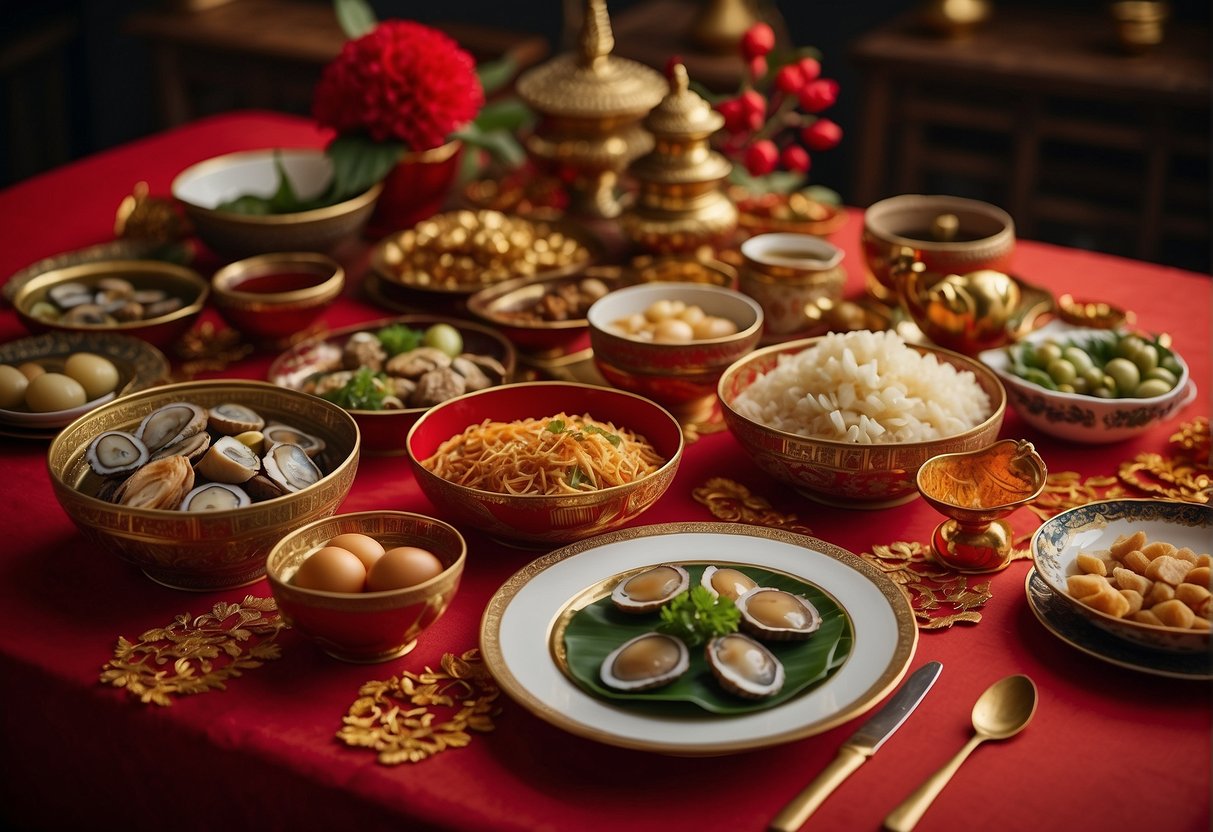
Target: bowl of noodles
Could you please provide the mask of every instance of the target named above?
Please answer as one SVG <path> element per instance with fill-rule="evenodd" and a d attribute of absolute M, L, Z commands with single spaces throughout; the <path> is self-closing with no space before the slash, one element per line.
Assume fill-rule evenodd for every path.
<path fill-rule="evenodd" d="M 469 526 L 506 543 L 537 548 L 563 545 L 619 528 L 639 516 L 661 497 L 675 476 L 683 450 L 683 433 L 674 416 L 654 402 L 628 392 L 572 382 L 533 382 L 486 389 L 450 400 L 423 413 L 407 434 L 406 451 L 420 488 L 443 517 L 458 526 Z"/>

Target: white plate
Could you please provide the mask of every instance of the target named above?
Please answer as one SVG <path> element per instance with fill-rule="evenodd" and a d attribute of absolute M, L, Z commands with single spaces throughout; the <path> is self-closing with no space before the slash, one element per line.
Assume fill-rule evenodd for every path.
<path fill-rule="evenodd" d="M 625 529 L 573 544 L 541 557 L 511 577 L 491 599 L 481 624 L 481 649 L 487 665 L 505 693 L 538 716 L 568 732 L 611 745 L 678 755 L 717 755 L 770 746 L 820 733 L 868 711 L 900 681 L 914 653 L 919 635 L 912 611 L 900 589 L 875 567 L 835 545 L 777 529 L 726 523 L 674 523 Z M 551 631 L 570 601 L 604 579 L 637 567 L 689 560 L 740 564 L 785 572 L 822 588 L 846 611 L 854 630 L 852 652 L 828 680 L 779 706 L 735 717 L 710 714 L 670 717 L 632 709 L 588 695 L 564 675 L 549 650 Z"/>

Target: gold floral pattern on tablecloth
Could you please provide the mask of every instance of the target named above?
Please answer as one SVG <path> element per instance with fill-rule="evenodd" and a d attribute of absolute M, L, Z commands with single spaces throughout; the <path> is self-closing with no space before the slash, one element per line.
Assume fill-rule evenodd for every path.
<path fill-rule="evenodd" d="M 146 704 L 170 706 L 175 695 L 190 695 L 225 689 L 227 681 L 280 656 L 280 646 L 275 642 L 279 632 L 287 626 L 279 617 L 275 599 L 249 595 L 240 603 L 218 602 L 209 613 L 192 618 L 188 612 L 177 616 L 169 625 L 143 632 L 136 643 L 120 636 L 112 659 L 105 663 L 99 681 L 123 689 Z"/>
<path fill-rule="evenodd" d="M 1202 418 L 1183 424 L 1178 431 L 1169 438 L 1168 454 L 1143 453 L 1119 466 L 1117 474 L 1119 481 L 1129 488 L 1162 498 L 1207 504 L 1213 492 L 1213 461 L 1210 457 L 1210 431 L 1208 418 Z"/>
<path fill-rule="evenodd" d="M 380 764 L 388 765 L 419 762 L 451 748 L 464 747 L 472 741 L 470 731 L 485 733 L 494 730 L 493 717 L 501 713 L 497 702 L 500 690 L 484 665 L 477 648 L 457 656 L 448 652 L 442 657 L 439 672 L 427 667 L 420 675 L 406 671 L 388 680 L 367 682 L 359 689 L 359 697 L 351 706 L 336 737 L 348 745 L 376 750 Z"/>
<path fill-rule="evenodd" d="M 812 534 L 811 527 L 800 522 L 795 514 L 777 512 L 765 498 L 752 494 L 746 487 L 732 480 L 721 477 L 713 477 L 701 486 L 693 490 L 692 495 L 696 501 L 706 506 L 713 516 L 725 522 L 740 522 L 754 525 L 778 527 L 788 531 L 808 535 Z"/>
<path fill-rule="evenodd" d="M 861 553 L 861 557 L 878 568 L 899 586 L 908 597 L 920 630 L 947 629 L 958 623 L 979 623 L 982 618 L 980 610 L 993 597 L 988 579 L 980 580 L 957 573 L 932 559 L 930 545 L 914 542 L 899 542 L 886 545 L 873 546 L 871 552 Z M 1012 560 L 1030 556 L 1023 550 L 1014 550 Z"/>

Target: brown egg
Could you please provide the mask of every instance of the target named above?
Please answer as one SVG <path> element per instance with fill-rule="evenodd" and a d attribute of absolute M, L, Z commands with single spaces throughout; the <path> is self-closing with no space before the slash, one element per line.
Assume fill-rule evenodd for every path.
<path fill-rule="evenodd" d="M 83 352 L 71 355 L 66 361 L 64 370 L 65 374 L 79 382 L 84 389 L 89 400 L 95 399 L 114 391 L 119 381 L 119 372 L 116 366 L 106 358 L 92 353 Z"/>
<path fill-rule="evenodd" d="M 11 410 L 19 408 L 24 404 L 26 390 L 28 386 L 28 378 L 15 367 L 8 365 L 0 365 L 0 408 Z"/>
<path fill-rule="evenodd" d="M 41 413 L 65 410 L 82 406 L 87 400 L 85 389 L 77 381 L 65 375 L 57 373 L 43 373 L 30 381 L 25 394 L 26 403 L 31 411 Z"/>
<path fill-rule="evenodd" d="M 403 546 L 387 550 L 368 573 L 366 586 L 368 591 L 382 591 L 405 588 L 421 584 L 441 573 L 444 567 L 441 561 L 433 554 L 425 549 L 409 546 Z"/>
<path fill-rule="evenodd" d="M 291 580 L 292 584 L 307 589 L 346 593 L 361 593 L 366 582 L 367 571 L 358 557 L 348 550 L 333 546 L 326 546 L 313 553 L 299 566 Z"/>
<path fill-rule="evenodd" d="M 44 374 L 46 371 L 41 365 L 34 362 L 25 362 L 17 367 L 22 374 L 26 376 L 27 380 L 31 381 L 38 376 Z"/>
<path fill-rule="evenodd" d="M 357 533 L 345 533 L 337 536 L 328 541 L 326 545 L 339 547 L 353 553 L 362 563 L 369 572 L 375 563 L 382 557 L 385 552 L 384 546 L 368 535 Z"/>

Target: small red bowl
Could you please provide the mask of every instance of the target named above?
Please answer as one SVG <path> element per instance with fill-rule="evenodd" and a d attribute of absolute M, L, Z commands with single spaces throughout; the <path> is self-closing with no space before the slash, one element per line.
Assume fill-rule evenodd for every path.
<path fill-rule="evenodd" d="M 639 516 L 660 498 L 675 477 L 684 446 L 681 427 L 670 413 L 652 401 L 624 391 L 572 382 L 532 382 L 487 389 L 453 399 L 430 409 L 416 421 L 405 440 L 409 461 L 422 491 L 444 517 L 459 526 L 470 526 L 507 543 L 539 548 L 562 545 L 619 528 Z M 570 495 L 510 495 L 468 487 L 445 480 L 420 464 L 433 455 L 442 442 L 487 419 L 506 422 L 552 415 L 561 412 L 590 415 L 645 437 L 666 461 L 655 472 L 629 484 Z"/>

